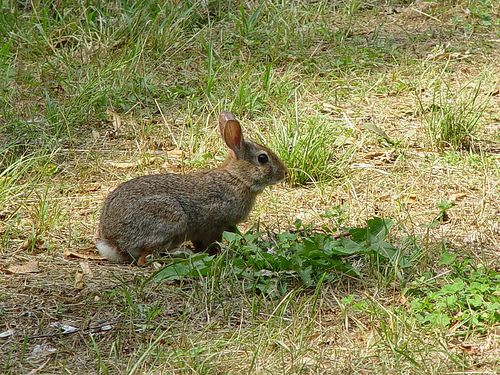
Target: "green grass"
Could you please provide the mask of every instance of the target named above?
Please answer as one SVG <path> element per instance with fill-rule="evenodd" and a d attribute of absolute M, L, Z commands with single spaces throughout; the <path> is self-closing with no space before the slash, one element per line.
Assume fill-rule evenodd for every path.
<path fill-rule="evenodd" d="M 495 42 L 498 38 L 498 5 L 492 1 L 325 1 L 304 2 L 254 1 L 110 1 L 98 3 L 67 1 L 2 2 L 0 16 L 0 286 L 0 334 L 12 328 L 14 335 L 0 338 L 1 373 L 166 373 L 288 373 L 433 374 L 479 372 L 493 375 L 498 364 L 499 350 L 493 344 L 498 326 L 498 157 L 498 71 Z M 221 164 L 227 150 L 217 130 L 217 117 L 221 110 L 231 110 L 241 121 L 246 136 L 275 150 L 289 168 L 288 180 L 262 193 L 250 218 L 240 227 L 241 233 L 226 234 L 219 257 L 190 253 L 155 259 L 144 269 L 88 259 L 96 254 L 91 241 L 104 196 L 121 182 L 142 174 L 170 171 L 184 173 Z M 38 273 L 18 273 L 14 267 L 36 261 Z M 77 326 L 79 333 L 63 335 L 54 322 Z M 51 354 L 36 354 L 43 347 L 57 350 Z"/>
<path fill-rule="evenodd" d="M 429 140 L 434 147 L 441 151 L 447 148 L 451 148 L 457 150 L 469 150 L 474 148 L 481 123 L 481 118 L 488 104 L 487 99 L 479 97 L 481 90 L 481 81 L 473 87 L 465 86 L 459 89 L 457 93 L 453 93 L 449 87 L 445 85 L 439 85 L 433 90 L 431 103 L 425 108 L 422 99 L 419 99 L 419 106 L 426 124 L 426 128 Z"/>
<path fill-rule="evenodd" d="M 309 117 L 299 112 L 297 98 L 295 112 L 288 114 L 281 120 L 277 120 L 272 124 L 270 134 L 270 144 L 290 170 L 286 178 L 293 184 L 320 183 L 328 182 L 339 177 L 345 176 L 347 167 L 352 158 L 355 151 L 354 147 L 347 145 L 349 130 L 345 128 L 343 124 L 333 122 L 329 118 L 321 116 Z"/>

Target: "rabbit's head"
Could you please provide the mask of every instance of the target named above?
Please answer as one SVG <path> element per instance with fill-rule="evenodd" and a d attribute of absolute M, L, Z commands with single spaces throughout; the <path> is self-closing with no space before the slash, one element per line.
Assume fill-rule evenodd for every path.
<path fill-rule="evenodd" d="M 222 112 L 219 117 L 219 127 L 221 135 L 230 150 L 222 167 L 231 172 L 235 177 L 247 184 L 252 192 L 260 192 L 267 186 L 275 184 L 282 180 L 285 176 L 286 172 L 286 168 L 280 159 L 268 148 L 264 146 L 244 139 L 240 124 L 230 112 Z"/>

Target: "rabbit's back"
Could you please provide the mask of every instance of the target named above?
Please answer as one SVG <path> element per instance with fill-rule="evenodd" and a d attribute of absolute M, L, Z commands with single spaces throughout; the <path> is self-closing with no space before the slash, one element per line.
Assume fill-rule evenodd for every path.
<path fill-rule="evenodd" d="M 246 217 L 253 204 L 254 196 L 247 186 L 235 183 L 234 178 L 226 170 L 216 169 L 208 171 L 202 171 L 185 175 L 175 174 L 158 174 L 138 177 L 121 184 L 107 197 L 103 209 L 104 218 L 110 218 L 114 215 L 121 215 L 128 212 L 132 214 L 138 210 L 154 211 L 161 210 L 163 206 L 174 207 L 189 218 L 191 223 L 195 224 L 204 218 L 212 223 L 219 218 L 217 212 L 224 212 L 226 216 L 224 221 L 236 222 L 240 216 Z M 151 206 L 142 203 L 152 201 Z"/>

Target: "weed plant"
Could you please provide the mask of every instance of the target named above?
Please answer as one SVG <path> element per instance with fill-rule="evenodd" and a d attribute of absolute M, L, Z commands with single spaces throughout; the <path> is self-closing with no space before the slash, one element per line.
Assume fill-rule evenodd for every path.
<path fill-rule="evenodd" d="M 454 92 L 444 83 L 440 84 L 433 90 L 431 104 L 425 107 L 421 98 L 419 98 L 419 107 L 426 125 L 426 129 L 429 140 L 434 147 L 440 151 L 449 148 L 457 150 L 469 150 L 473 148 L 475 139 L 481 125 L 480 120 L 487 105 L 487 101 L 480 98 L 481 86 L 481 81 L 472 88 L 465 86 Z"/>
<path fill-rule="evenodd" d="M 306 288 L 315 287 L 318 283 L 330 282 L 343 275 L 359 278 L 363 275 L 355 263 L 356 258 L 363 257 L 380 269 L 388 266 L 400 270 L 410 266 L 409 258 L 398 248 L 387 242 L 389 231 L 393 224 L 391 220 L 376 218 L 371 218 L 365 227 L 350 228 L 345 236 L 334 238 L 331 233 L 312 232 L 310 228 L 304 226 L 300 221 L 296 223 L 296 231 L 264 235 L 260 233 L 249 232 L 244 234 L 224 232 L 224 261 L 232 274 L 243 280 L 246 288 L 274 297 L 282 296 L 288 292 L 291 287 L 299 282 Z M 214 257 L 204 254 L 197 254 L 192 257 L 176 261 L 166 266 L 156 273 L 154 277 L 155 281 L 178 280 L 187 277 L 202 277 L 213 276 L 220 260 L 215 261 Z"/>
<path fill-rule="evenodd" d="M 500 324 L 500 275 L 498 271 L 481 266 L 474 266 L 470 259 L 460 259 L 454 254 L 446 252 L 441 256 L 440 265 L 449 268 L 450 272 L 444 273 L 438 278 L 427 273 L 411 284 L 406 291 L 407 296 L 412 297 L 411 304 L 412 311 L 420 322 L 439 328 L 451 328 L 462 335 L 475 331 L 484 331 L 488 327 Z"/>
<path fill-rule="evenodd" d="M 308 117 L 303 118 L 297 111 L 288 115 L 282 120 L 275 120 L 272 126 L 272 133 L 270 142 L 271 146 L 285 163 L 289 169 L 287 178 L 290 183 L 298 185 L 309 183 L 323 183 L 331 181 L 337 177 L 344 176 L 355 151 L 355 147 L 342 144 L 345 131 L 340 125 L 320 116 Z"/>

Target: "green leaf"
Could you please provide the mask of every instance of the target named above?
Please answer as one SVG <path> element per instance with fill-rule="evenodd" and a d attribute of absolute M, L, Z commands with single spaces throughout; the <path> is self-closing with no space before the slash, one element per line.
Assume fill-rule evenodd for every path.
<path fill-rule="evenodd" d="M 278 241 L 280 244 L 284 242 L 292 242 L 297 240 L 298 235 L 295 233 L 283 232 L 285 233 L 279 233 L 277 236 Z"/>
<path fill-rule="evenodd" d="M 366 241 L 370 238 L 376 238 L 377 240 L 381 240 L 385 239 L 393 225 L 392 220 L 388 219 L 383 219 L 378 217 L 374 217 L 374 218 L 367 220 L 367 227 L 361 228 L 350 228 L 349 231 L 352 240 L 356 242 L 361 242 Z"/>
<path fill-rule="evenodd" d="M 419 299 L 417 298 L 411 301 L 411 307 L 413 311 L 418 312 L 423 311 L 426 307 L 427 306 L 422 299 Z"/>
<path fill-rule="evenodd" d="M 225 231 L 224 233 L 223 231 L 223 240 L 227 241 L 230 245 L 234 245 L 239 243 L 243 238 L 240 234 Z"/>
<path fill-rule="evenodd" d="M 454 263 L 457 257 L 455 256 L 457 255 L 447 252 L 446 252 L 442 254 L 440 259 L 439 262 L 440 265 L 450 265 Z"/>
<path fill-rule="evenodd" d="M 377 254 L 387 259 L 394 260 L 397 250 L 395 247 L 384 241 L 377 241 L 379 242 L 374 242 L 370 244 L 368 248 L 376 254 Z"/>
<path fill-rule="evenodd" d="M 472 296 L 468 298 L 467 302 L 473 307 L 477 308 L 482 306 L 484 302 L 482 297 L 479 295 L 472 295 Z"/>
<path fill-rule="evenodd" d="M 462 279 L 458 279 L 452 284 L 446 285 L 441 288 L 440 293 L 441 294 L 451 294 L 456 293 L 465 289 L 465 284 L 463 280 Z"/>
<path fill-rule="evenodd" d="M 310 266 L 304 269 L 298 270 L 299 275 L 302 281 L 306 287 L 310 287 L 315 284 L 314 283 L 312 277 L 312 267 Z"/>
<path fill-rule="evenodd" d="M 348 238 L 343 237 L 340 239 L 342 246 L 343 247 L 336 247 L 331 249 L 332 253 L 334 250 L 337 254 L 342 255 L 346 255 L 361 254 L 366 253 L 366 247 L 365 247 L 354 241 Z"/>
<path fill-rule="evenodd" d="M 355 296 L 351 294 L 347 296 L 342 298 L 341 301 L 342 304 L 345 305 L 351 305 L 354 301 Z"/>
<path fill-rule="evenodd" d="M 393 225 L 393 221 L 389 219 L 383 219 L 378 217 L 374 217 L 374 218 L 368 220 L 367 222 L 368 226 L 368 230 L 371 235 L 376 237 L 380 239 L 385 239 Z"/>
<path fill-rule="evenodd" d="M 160 282 L 166 280 L 180 280 L 188 276 L 193 277 L 205 276 L 209 274 L 212 266 L 214 256 L 210 256 L 203 253 L 201 254 L 196 254 L 190 258 L 177 261 L 166 266 L 159 270 L 153 277 L 153 281 Z"/>
<path fill-rule="evenodd" d="M 482 283 L 475 281 L 474 281 L 470 283 L 469 288 L 470 291 L 478 292 L 482 294 L 488 291 L 490 287 L 490 285 L 486 283 Z"/>
<path fill-rule="evenodd" d="M 175 263 L 165 267 L 156 273 L 153 279 L 158 282 L 165 280 L 178 280 L 182 279 L 187 276 L 190 272 L 191 268 L 183 262 Z"/>
<path fill-rule="evenodd" d="M 450 317 L 446 314 L 441 312 L 434 312 L 436 313 L 431 313 L 425 316 L 424 318 L 424 322 L 428 322 L 432 324 L 433 325 L 440 327 L 448 327 L 451 322 L 451 321 Z"/>

